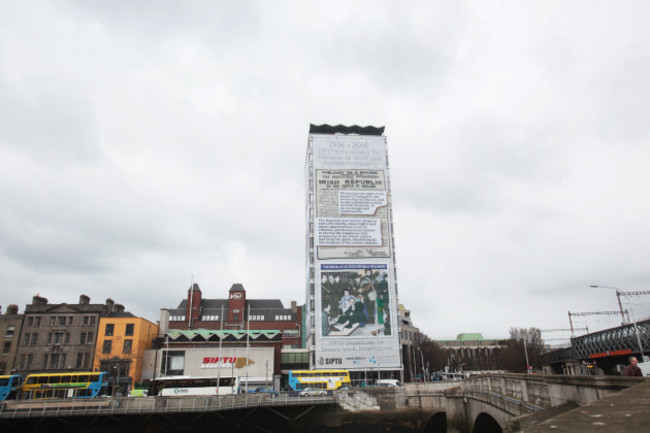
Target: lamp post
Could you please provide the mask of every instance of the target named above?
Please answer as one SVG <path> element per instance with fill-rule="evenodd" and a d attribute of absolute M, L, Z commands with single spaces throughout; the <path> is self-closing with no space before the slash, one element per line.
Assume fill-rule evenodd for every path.
<path fill-rule="evenodd" d="M 526 373 L 529 374 L 530 374 L 529 361 L 526 342 L 526 337 L 522 338 L 522 339 L 524 347 L 526 362 Z"/>
<path fill-rule="evenodd" d="M 650 294 L 650 291 L 644 291 L 626 292 L 619 289 L 615 287 L 607 286 L 602 286 L 593 284 L 589 287 L 596 288 L 603 288 L 615 290 L 617 295 L 620 310 L 623 317 L 625 323 L 622 307 L 620 300 L 621 295 L 628 297 L 632 295 Z M 648 360 L 646 356 L 644 355 L 644 351 L 634 312 L 632 309 L 632 320 L 640 352 L 641 358 L 643 362 L 647 362 Z"/>

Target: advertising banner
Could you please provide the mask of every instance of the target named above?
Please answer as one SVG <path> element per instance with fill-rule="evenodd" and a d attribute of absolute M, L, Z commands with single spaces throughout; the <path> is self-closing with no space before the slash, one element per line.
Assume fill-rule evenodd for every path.
<path fill-rule="evenodd" d="M 314 135 L 311 139 L 312 153 L 311 189 L 314 201 L 314 222 L 313 226 L 315 283 L 314 288 L 315 368 L 380 369 L 401 368 L 392 242 L 388 173 L 385 136 Z"/>

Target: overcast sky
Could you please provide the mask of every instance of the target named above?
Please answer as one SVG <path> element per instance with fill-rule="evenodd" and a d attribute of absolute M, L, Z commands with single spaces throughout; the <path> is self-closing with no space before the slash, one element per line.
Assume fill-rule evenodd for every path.
<path fill-rule="evenodd" d="M 614 290 L 588 288 L 593 283 L 627 290 L 650 290 L 650 25 L 650 3 L 643 1 L 474 1 L 371 1 L 17 2 L 0 2 L 0 305 L 18 304 L 21 312 L 37 293 L 53 302 L 76 303 L 81 293 L 102 304 L 109 296 L 132 312 L 157 322 L 161 307 L 174 307 L 184 298 L 193 276 L 206 298 L 224 298 L 233 283 L 243 283 L 249 297 L 305 301 L 304 159 L 310 123 L 386 126 L 391 174 L 399 301 L 412 311 L 413 323 L 433 339 L 448 339 L 464 332 L 481 332 L 485 338 L 507 338 L 510 327 L 569 328 L 568 312 L 618 310 Z M 574 326 L 598 330 L 618 325 L 621 317 L 575 317 Z M 650 314 L 650 296 L 630 299 L 637 320 Z M 570 333 L 544 333 L 551 344 Z"/>

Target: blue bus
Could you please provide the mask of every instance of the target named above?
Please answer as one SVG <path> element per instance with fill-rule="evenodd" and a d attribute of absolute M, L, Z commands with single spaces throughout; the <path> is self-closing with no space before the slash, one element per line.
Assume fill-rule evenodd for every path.
<path fill-rule="evenodd" d="M 21 375 L 0 375 L 0 402 L 1 402 L 7 399 L 15 399 L 21 388 L 23 379 Z"/>
<path fill-rule="evenodd" d="M 104 395 L 108 384 L 108 373 L 104 372 L 73 372 L 69 373 L 48 373 L 30 374 L 26 378 L 22 388 L 22 399 L 65 398 L 91 398 Z"/>

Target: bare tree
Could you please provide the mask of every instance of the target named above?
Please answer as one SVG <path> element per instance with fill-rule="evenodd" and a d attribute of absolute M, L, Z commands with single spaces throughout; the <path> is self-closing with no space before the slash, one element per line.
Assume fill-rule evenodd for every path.
<path fill-rule="evenodd" d="M 500 364 L 502 368 L 514 372 L 526 372 L 527 362 L 528 357 L 528 365 L 534 368 L 539 367 L 544 345 L 541 335 L 541 330 L 533 327 L 529 328 L 518 328 L 514 327 L 510 329 L 510 339 L 506 341 L 506 347 L 501 353 L 501 359 Z"/>

